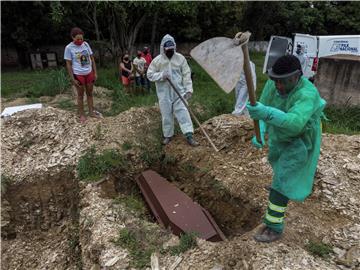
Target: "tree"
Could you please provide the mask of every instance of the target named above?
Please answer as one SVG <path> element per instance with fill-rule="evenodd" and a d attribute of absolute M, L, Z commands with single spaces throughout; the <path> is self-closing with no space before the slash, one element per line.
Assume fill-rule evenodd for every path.
<path fill-rule="evenodd" d="M 19 57 L 19 61 L 22 66 L 26 66 L 29 64 L 27 53 L 32 49 L 45 43 L 45 44 L 49 42 L 48 38 L 44 38 L 44 33 L 50 34 L 53 32 L 51 28 L 51 21 L 46 10 L 49 6 L 49 3 L 39 2 L 1 2 L 1 9 L 2 14 L 1 18 L 2 22 L 1 23 L 2 47 L 14 47 L 17 51 Z M 17 17 L 13 17 L 15 13 Z M 34 27 L 35 24 L 38 27 Z"/>
<path fill-rule="evenodd" d="M 43 45 L 56 44 L 65 45 L 71 40 L 69 34 L 71 28 L 77 26 L 85 30 L 85 39 L 90 39 L 91 43 L 100 53 L 100 63 L 103 64 L 102 56 L 106 49 L 117 59 L 124 51 L 133 52 L 135 42 L 151 42 L 152 51 L 165 33 L 173 34 L 177 42 L 199 42 L 215 36 L 225 36 L 232 37 L 237 31 L 246 30 L 252 31 L 252 40 L 268 40 L 271 35 L 282 35 L 289 36 L 293 33 L 298 32 L 318 35 L 331 34 L 358 34 L 360 30 L 360 2 L 342 1 L 321 1 L 307 2 L 301 1 L 257 2 L 224 2 L 220 1 L 200 2 L 172 1 L 130 1 L 126 2 L 104 1 L 59 1 L 45 2 L 41 1 L 25 2 L 8 1 L 1 2 L 2 22 L 2 47 L 16 47 L 22 64 L 26 64 L 28 52 Z"/>

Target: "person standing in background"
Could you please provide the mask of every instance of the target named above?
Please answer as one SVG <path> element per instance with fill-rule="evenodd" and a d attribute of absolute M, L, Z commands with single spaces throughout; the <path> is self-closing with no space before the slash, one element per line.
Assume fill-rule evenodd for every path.
<path fill-rule="evenodd" d="M 77 100 L 79 119 L 80 123 L 85 123 L 86 119 L 83 100 L 84 98 L 84 94 L 86 91 L 88 109 L 89 111 L 89 116 L 99 118 L 99 113 L 94 110 L 93 99 L 93 85 L 97 78 L 97 73 L 95 60 L 91 49 L 88 43 L 84 41 L 84 33 L 79 27 L 75 27 L 71 29 L 70 35 L 73 41 L 66 46 L 64 54 L 64 58 L 66 62 L 67 71 L 70 77 L 72 84 L 76 87 L 77 93 Z"/>
<path fill-rule="evenodd" d="M 153 60 L 148 69 L 147 74 L 149 80 L 155 82 L 156 88 L 162 119 L 163 140 L 162 144 L 165 145 L 169 144 L 174 134 L 174 116 L 176 117 L 182 132 L 185 136 L 188 144 L 195 147 L 199 145 L 193 137 L 193 124 L 188 110 L 179 97 L 172 88 L 168 81 L 170 79 L 185 100 L 189 100 L 191 98 L 193 91 L 193 87 L 191 77 L 191 70 L 185 58 L 182 54 L 176 52 L 176 44 L 174 38 L 168 34 L 162 38 L 160 46 L 160 54 Z"/>
<path fill-rule="evenodd" d="M 122 83 L 124 87 L 124 91 L 127 93 L 130 93 L 131 91 L 131 83 L 132 79 L 133 65 L 129 57 L 129 55 L 130 54 L 126 53 L 122 56 L 121 61 L 119 66 L 120 76 L 120 80 Z"/>
<path fill-rule="evenodd" d="M 135 83 L 137 88 L 141 88 L 141 92 L 143 92 L 143 88 L 145 87 L 145 70 L 146 60 L 142 57 L 142 53 L 141 51 L 137 51 L 137 57 L 135 57 L 133 61 L 133 65 L 135 70 Z"/>
<path fill-rule="evenodd" d="M 150 94 L 151 88 L 151 84 L 148 78 L 147 77 L 147 70 L 150 65 L 152 61 L 152 56 L 148 47 L 144 47 L 142 54 L 142 57 L 146 60 L 145 69 L 145 77 L 144 75 L 145 83 L 145 87 L 148 91 Z"/>
<path fill-rule="evenodd" d="M 234 110 L 231 114 L 238 116 L 242 115 L 249 116 L 249 113 L 247 108 L 246 107 L 249 98 L 247 85 L 244 71 L 242 71 L 240 77 L 240 79 L 237 84 L 235 88 L 235 105 Z M 252 78 L 254 86 L 254 89 L 256 89 L 256 78 L 255 65 L 254 63 L 250 61 L 250 65 Z"/>

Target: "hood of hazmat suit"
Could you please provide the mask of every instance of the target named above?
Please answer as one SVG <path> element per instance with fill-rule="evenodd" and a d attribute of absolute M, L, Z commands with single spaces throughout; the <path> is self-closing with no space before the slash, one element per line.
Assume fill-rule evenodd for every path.
<path fill-rule="evenodd" d="M 301 77 L 297 85 L 289 93 L 286 97 L 280 95 L 276 89 L 274 81 L 268 80 L 265 85 L 260 100 L 262 104 L 278 109 L 279 115 L 282 121 L 276 121 L 276 114 L 273 119 L 265 122 L 269 148 L 268 159 L 273 169 L 273 177 L 272 188 L 294 201 L 304 201 L 306 197 L 311 194 L 313 185 L 314 177 L 320 152 L 321 136 L 321 115 L 326 103 L 320 96 L 318 91 L 314 85 L 305 77 Z"/>
<path fill-rule="evenodd" d="M 188 111 L 185 106 L 167 81 L 162 78 L 165 73 L 169 75 L 169 78 L 183 97 L 188 92 L 192 93 L 193 91 L 190 68 L 185 58 L 182 54 L 176 52 L 176 44 L 174 38 L 167 34 L 162 39 L 160 46 L 160 55 L 154 58 L 147 71 L 147 77 L 150 81 L 155 82 L 158 99 L 162 117 L 163 137 L 172 137 L 174 133 L 174 114 L 178 121 L 183 134 L 189 133 L 189 132 L 193 133 L 193 125 Z M 174 54 L 170 59 L 165 55 L 164 44 L 170 40 L 175 44 Z"/>

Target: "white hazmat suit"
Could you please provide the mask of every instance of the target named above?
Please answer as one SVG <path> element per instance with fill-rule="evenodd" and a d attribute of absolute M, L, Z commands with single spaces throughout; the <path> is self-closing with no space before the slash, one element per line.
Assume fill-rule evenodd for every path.
<path fill-rule="evenodd" d="M 240 77 L 240 78 L 235 88 L 235 97 L 236 101 L 234 109 L 235 110 L 231 113 L 238 116 L 243 115 L 249 116 L 249 113 L 246 107 L 249 98 L 247 85 L 244 71 L 242 71 Z M 256 89 L 256 78 L 255 65 L 254 63 L 250 61 L 250 66 L 254 89 Z"/>
<path fill-rule="evenodd" d="M 184 56 L 176 52 L 176 44 L 174 38 L 168 34 L 163 37 L 160 46 L 160 55 L 154 58 L 147 70 L 147 77 L 150 81 L 155 82 L 156 88 L 162 119 L 163 137 L 168 138 L 174 136 L 174 114 L 177 119 L 183 134 L 189 133 L 193 133 L 193 125 L 188 110 L 167 81 L 163 79 L 165 73 L 168 74 L 169 78 L 173 83 L 183 97 L 184 97 L 186 93 L 192 93 L 193 91 L 190 68 Z M 164 44 L 170 40 L 175 44 L 174 54 L 170 59 L 165 55 L 164 48 Z"/>

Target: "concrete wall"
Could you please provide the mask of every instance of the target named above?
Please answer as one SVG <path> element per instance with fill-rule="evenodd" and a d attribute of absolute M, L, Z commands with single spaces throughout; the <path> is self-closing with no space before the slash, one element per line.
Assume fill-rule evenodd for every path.
<path fill-rule="evenodd" d="M 266 53 L 269 42 L 267 41 L 250 41 L 248 45 L 249 51 L 253 51 Z"/>
<path fill-rule="evenodd" d="M 329 104 L 336 105 L 342 105 L 346 103 L 353 105 L 360 105 L 360 56 L 339 55 L 321 58 L 319 59 L 318 71 L 315 78 L 315 83 L 321 95 Z"/>
<path fill-rule="evenodd" d="M 1 51 L 1 66 L 14 67 L 18 66 L 19 65 L 18 60 L 18 55 L 16 49 L 8 48 L 2 48 Z"/>

